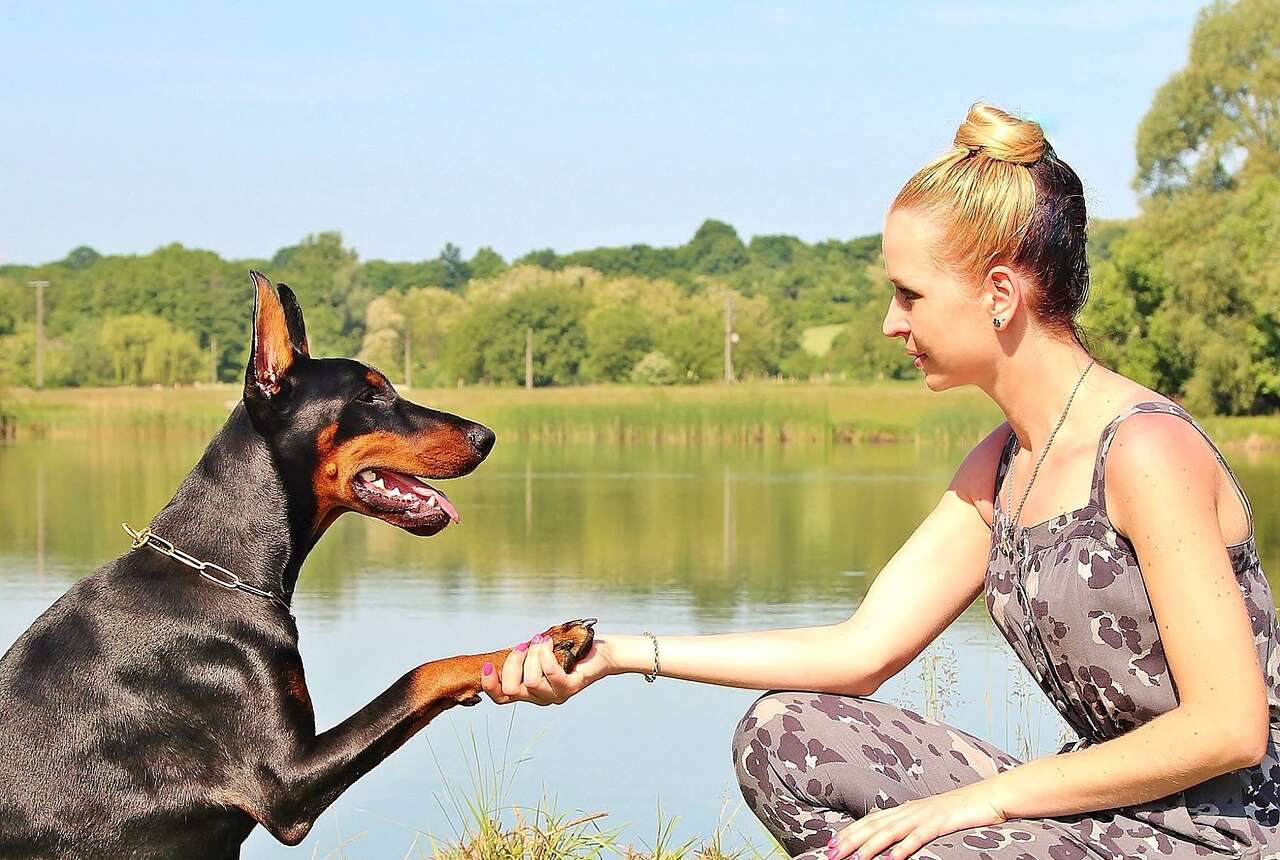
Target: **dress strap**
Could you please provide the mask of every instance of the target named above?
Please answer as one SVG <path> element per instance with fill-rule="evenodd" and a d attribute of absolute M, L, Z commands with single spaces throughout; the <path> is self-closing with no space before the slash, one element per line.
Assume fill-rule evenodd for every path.
<path fill-rule="evenodd" d="M 1193 426 L 1205 440 L 1230 479 L 1243 505 L 1247 519 L 1250 538 L 1254 533 L 1254 519 L 1250 503 L 1239 482 L 1223 454 L 1207 433 L 1183 407 L 1167 401 L 1145 401 L 1133 405 L 1118 415 L 1106 426 L 1101 434 L 1091 482 L 1090 504 L 1105 513 L 1105 459 L 1120 423 L 1132 415 L 1139 413 L 1158 413 L 1174 415 L 1185 420 Z"/>
<path fill-rule="evenodd" d="M 1003 484 L 1011 465 L 1011 457 L 1016 441 L 1016 434 L 1011 429 L 1002 449 L 998 462 L 994 485 L 994 493 L 993 506 L 996 511 L 1002 510 L 1001 496 Z"/>

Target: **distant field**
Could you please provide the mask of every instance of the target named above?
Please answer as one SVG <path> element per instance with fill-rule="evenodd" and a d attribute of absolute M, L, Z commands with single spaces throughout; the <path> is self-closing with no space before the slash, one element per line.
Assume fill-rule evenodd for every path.
<path fill-rule="evenodd" d="M 750 382 L 741 384 L 664 387 L 632 386 L 596 386 L 534 389 L 483 387 L 400 390 L 413 400 L 483 421 L 504 437 L 529 440 L 670 443 L 813 443 L 902 442 L 969 445 L 978 440 L 1000 420 L 999 411 L 979 392 L 970 388 L 933 394 L 917 381 L 837 384 Z M 4 410 L 12 416 L 11 436 L 79 436 L 90 432 L 173 433 L 207 433 L 217 428 L 241 395 L 239 386 L 225 385 L 174 388 L 103 388 L 46 390 L 12 389 L 4 397 Z M 1219 442 L 1242 447 L 1280 447 L 1280 415 L 1236 418 L 1209 417 L 1202 421 Z"/>
<path fill-rule="evenodd" d="M 801 337 L 801 347 L 807 353 L 820 357 L 826 355 L 831 349 L 834 340 L 848 325 L 843 323 L 811 327 L 804 330 Z"/>

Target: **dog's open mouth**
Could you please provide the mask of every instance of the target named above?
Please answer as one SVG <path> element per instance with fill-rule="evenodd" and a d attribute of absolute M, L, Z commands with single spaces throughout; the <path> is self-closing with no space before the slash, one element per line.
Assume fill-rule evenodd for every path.
<path fill-rule="evenodd" d="M 427 536 L 436 534 L 452 522 L 461 522 L 456 509 L 444 493 L 427 484 L 423 477 L 381 468 L 366 468 L 358 473 L 352 484 L 356 496 L 370 508 L 373 515 L 416 535 Z"/>

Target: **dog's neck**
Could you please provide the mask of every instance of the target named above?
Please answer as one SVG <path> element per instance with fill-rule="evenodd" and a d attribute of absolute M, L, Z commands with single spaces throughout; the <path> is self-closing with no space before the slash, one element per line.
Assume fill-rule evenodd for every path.
<path fill-rule="evenodd" d="M 265 439 L 252 424 L 243 403 L 239 403 L 207 447 L 200 460 L 179 486 L 173 498 L 151 521 L 152 530 L 197 559 L 222 565 L 248 584 L 271 592 L 290 604 L 299 570 L 312 544 L 307 529 L 292 521 L 307 519 L 288 490 Z"/>

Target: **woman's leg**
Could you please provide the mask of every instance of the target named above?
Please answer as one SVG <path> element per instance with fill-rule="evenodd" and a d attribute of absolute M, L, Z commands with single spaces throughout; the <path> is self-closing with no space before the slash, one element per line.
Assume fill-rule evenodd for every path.
<path fill-rule="evenodd" d="M 807 693 L 772 693 L 758 700 L 737 727 L 733 745 L 734 762 L 743 795 L 750 808 L 791 855 L 823 860 L 829 836 L 876 808 L 886 808 L 969 784 L 1021 764 L 1018 760 L 984 740 L 893 705 L 866 698 Z M 1239 852 L 1220 851 L 1161 832 L 1119 809 L 1086 814 L 1038 819 L 1015 819 L 995 826 L 970 828 L 938 837 L 911 856 L 917 860 L 987 860 L 992 857 L 1019 860 L 1128 860 L 1135 857 L 1200 859 L 1239 856 Z"/>
<path fill-rule="evenodd" d="M 1002 750 L 961 730 L 929 720 L 913 712 L 872 699 L 824 694 L 786 692 L 772 693 L 757 701 L 739 724 L 732 744 L 735 768 L 746 803 L 790 854 L 824 848 L 831 834 L 876 808 L 885 808 L 978 781 L 1021 763 Z"/>

